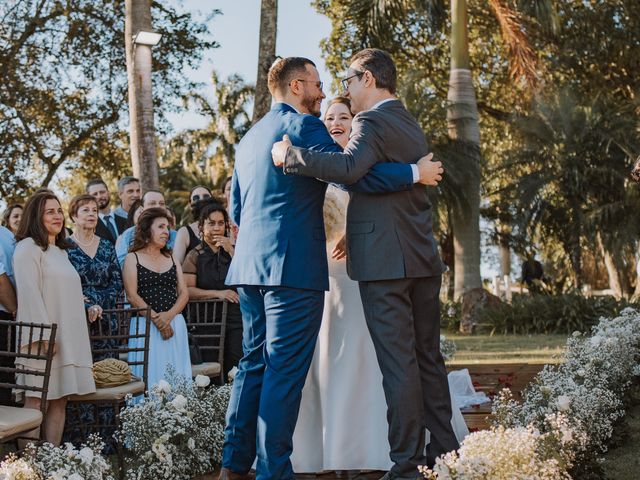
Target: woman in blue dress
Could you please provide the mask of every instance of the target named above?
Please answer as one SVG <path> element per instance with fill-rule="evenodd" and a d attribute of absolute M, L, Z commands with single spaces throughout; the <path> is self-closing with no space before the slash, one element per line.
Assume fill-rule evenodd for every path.
<path fill-rule="evenodd" d="M 90 336 L 99 334 L 98 323 L 102 323 L 102 333 L 109 332 L 108 323 L 116 321 L 115 317 L 102 314 L 103 310 L 116 308 L 117 299 L 122 295 L 123 289 L 122 276 L 116 256 L 114 246 L 108 241 L 94 234 L 98 219 L 98 207 L 95 197 L 86 194 L 75 197 L 70 203 L 69 214 L 75 225 L 74 232 L 70 237 L 71 245 L 67 252 L 70 261 L 80 276 L 86 311 L 90 324 Z M 65 433 L 65 440 L 77 442 L 84 440 L 81 433 L 75 426 L 79 417 L 82 423 L 93 423 L 95 416 L 95 406 L 87 404 L 73 404 L 68 407 L 68 418 Z M 99 424 L 114 426 L 102 429 L 101 433 L 104 439 L 110 438 L 115 427 L 114 410 L 110 407 L 102 407 L 98 410 Z M 91 349 L 105 349 L 116 347 L 107 340 L 92 341 Z M 93 362 L 109 357 L 115 357 L 115 354 L 93 354 Z M 115 331 L 115 324 L 110 331 Z"/>
<path fill-rule="evenodd" d="M 180 265 L 175 262 L 167 245 L 170 235 L 169 218 L 164 208 L 150 208 L 143 211 L 138 221 L 133 242 L 125 259 L 123 273 L 127 298 L 133 308 L 151 308 L 151 328 L 149 342 L 149 351 L 148 390 L 165 376 L 167 366 L 171 365 L 176 373 L 190 379 L 191 375 L 191 367 L 186 323 L 181 313 L 189 300 L 189 296 Z"/>

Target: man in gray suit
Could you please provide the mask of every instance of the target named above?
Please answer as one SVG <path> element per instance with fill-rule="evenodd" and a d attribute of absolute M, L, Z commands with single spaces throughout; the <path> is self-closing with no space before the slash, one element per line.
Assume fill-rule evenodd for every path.
<path fill-rule="evenodd" d="M 443 267 L 432 232 L 431 206 L 425 189 L 417 187 L 411 190 L 385 194 L 351 194 L 347 217 L 347 269 L 351 278 L 358 281 L 366 318 L 383 376 L 383 385 L 388 407 L 390 456 L 395 465 L 382 479 L 416 479 L 418 465 L 432 464 L 437 456 L 459 447 L 451 425 L 451 403 L 444 362 L 439 349 L 439 294 Z M 424 134 L 415 120 L 395 96 L 397 75 L 394 63 L 388 53 L 377 49 L 366 49 L 354 55 L 343 85 L 352 105 L 354 116 L 350 141 L 343 153 L 322 153 L 292 146 L 287 138 L 275 144 L 272 151 L 274 165 L 283 167 L 285 173 L 314 177 L 330 182 L 349 184 L 356 182 L 376 163 L 391 161 L 406 163 L 415 161 L 429 152 Z M 425 427 L 431 432 L 431 442 L 425 455 Z M 442 178 L 437 174 L 435 184 Z"/>

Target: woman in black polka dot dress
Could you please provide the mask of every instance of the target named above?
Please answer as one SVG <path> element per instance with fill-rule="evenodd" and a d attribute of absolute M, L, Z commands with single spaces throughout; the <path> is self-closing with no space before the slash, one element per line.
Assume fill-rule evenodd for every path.
<path fill-rule="evenodd" d="M 125 259 L 123 273 L 126 295 L 133 308 L 145 308 L 149 306 L 152 311 L 152 324 L 149 342 L 149 367 L 148 382 L 150 386 L 164 378 L 167 365 L 171 364 L 176 372 L 190 378 L 191 368 L 186 323 L 181 313 L 189 299 L 180 264 L 175 263 L 167 244 L 169 237 L 169 218 L 164 208 L 153 208 L 143 211 L 139 219 L 130 252 Z"/>

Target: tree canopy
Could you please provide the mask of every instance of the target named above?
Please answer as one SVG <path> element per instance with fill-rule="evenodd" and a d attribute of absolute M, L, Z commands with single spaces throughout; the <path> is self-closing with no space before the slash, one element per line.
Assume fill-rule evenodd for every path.
<path fill-rule="evenodd" d="M 131 168 L 127 152 L 126 119 L 126 95 L 127 83 L 124 50 L 124 0 L 8 0 L 0 4 L 0 70 L 3 74 L 0 90 L 0 171 L 3 181 L 0 185 L 0 195 L 7 199 L 23 197 L 29 190 L 49 184 L 61 167 L 97 173 L 104 170 L 127 171 Z M 184 73 L 185 68 L 198 65 L 204 50 L 218 46 L 210 37 L 206 23 L 197 21 L 188 13 L 182 13 L 160 2 L 153 2 L 154 28 L 164 34 L 162 42 L 154 49 L 154 95 L 161 126 L 164 113 L 178 107 L 179 98 L 195 86 Z"/>

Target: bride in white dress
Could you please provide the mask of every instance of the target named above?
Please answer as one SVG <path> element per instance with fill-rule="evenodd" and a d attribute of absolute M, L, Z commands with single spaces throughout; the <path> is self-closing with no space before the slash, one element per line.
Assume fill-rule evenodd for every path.
<path fill-rule="evenodd" d="M 314 356 L 303 391 L 300 411 L 293 439 L 293 453 L 291 459 L 294 471 L 299 473 L 338 470 L 389 470 L 392 465 L 389 455 L 387 407 L 382 386 L 382 377 L 365 319 L 357 282 L 350 279 L 346 271 L 346 262 L 342 250 L 335 248 L 344 235 L 348 194 L 330 185 L 327 191 L 324 210 L 329 270 L 330 292 L 326 295 L 322 322 Z M 348 141 L 352 118 L 348 99 L 339 97 L 330 102 L 324 121 L 334 140 L 344 147 Z M 452 423 L 459 442 L 469 433 L 459 409 L 454 403 Z"/>

